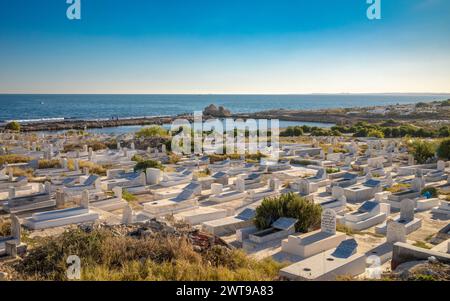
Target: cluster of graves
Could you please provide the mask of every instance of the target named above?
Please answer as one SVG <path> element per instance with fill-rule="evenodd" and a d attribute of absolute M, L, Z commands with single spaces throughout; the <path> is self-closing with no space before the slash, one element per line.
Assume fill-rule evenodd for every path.
<path fill-rule="evenodd" d="M 292 263 L 280 271 L 280 276 L 293 280 L 330 280 L 340 276 L 365 276 L 374 274 L 374 264 L 379 268 L 391 261 L 400 245 L 404 248 L 412 247 L 411 238 L 424 227 L 428 236 L 436 233 L 450 220 L 450 201 L 445 195 L 432 195 L 430 190 L 450 194 L 449 163 L 436 159 L 433 163 L 418 165 L 401 141 L 392 139 L 367 139 L 316 137 L 304 144 L 280 144 L 279 160 L 246 160 L 245 156 L 235 159 L 211 160 L 207 153 L 181 157 L 177 162 L 172 162 L 164 144 L 137 150 L 133 135 L 115 137 L 99 134 L 89 136 L 73 134 L 18 134 L 2 133 L 0 137 L 0 156 L 12 158 L 17 155 L 28 160 L 18 163 L 5 162 L 0 168 L 0 215 L 11 219 L 11 237 L 0 237 L 0 256 L 15 256 L 26 251 L 26 246 L 21 240 L 21 228 L 46 235 L 48 229 L 89 223 L 128 224 L 144 222 L 153 219 L 175 219 L 218 236 L 258 258 L 270 257 Z M 256 210 L 264 199 L 276 197 L 286 193 L 294 193 L 322 207 L 321 227 L 305 233 L 296 232 L 297 219 L 285 216 L 272 221 L 267 229 L 258 229 L 254 222 Z M 445 260 L 449 259 L 448 238 L 431 250 Z M 158 162 L 158 167 L 135 170 L 136 158 Z M 96 150 L 88 146 L 90 141 L 112 141 L 114 147 Z M 75 150 L 67 150 L 66 145 L 79 145 Z M 104 172 L 89 170 L 101 166 Z M 44 162 L 53 162 L 49 168 Z M 368 244 L 366 238 L 375 238 Z"/>

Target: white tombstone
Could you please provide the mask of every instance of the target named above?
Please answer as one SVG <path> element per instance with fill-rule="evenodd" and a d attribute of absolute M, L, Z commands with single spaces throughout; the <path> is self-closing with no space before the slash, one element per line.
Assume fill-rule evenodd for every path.
<path fill-rule="evenodd" d="M 270 179 L 269 184 L 270 189 L 274 191 L 279 191 L 280 189 L 280 180 L 278 179 Z"/>
<path fill-rule="evenodd" d="M 88 159 L 91 160 L 92 160 L 93 156 L 93 151 L 92 147 L 89 147 L 88 154 Z"/>
<path fill-rule="evenodd" d="M 120 200 L 122 199 L 122 197 L 123 191 L 121 187 L 116 186 L 116 188 L 115 186 L 112 190 L 114 194 L 114 196 Z"/>
<path fill-rule="evenodd" d="M 117 141 L 116 147 L 119 152 L 121 148 L 121 147 L 120 143 L 121 142 Z"/>
<path fill-rule="evenodd" d="M 135 150 L 135 143 L 133 142 L 132 141 L 130 146 L 131 150 Z"/>
<path fill-rule="evenodd" d="M 51 192 L 51 183 L 48 181 L 47 180 L 44 184 L 45 186 L 45 192 L 48 194 L 52 193 Z"/>
<path fill-rule="evenodd" d="M 147 180 L 146 175 L 143 171 L 142 173 L 141 171 L 139 179 L 140 184 L 144 186 L 147 185 Z"/>
<path fill-rule="evenodd" d="M 218 195 L 222 193 L 223 191 L 223 185 L 218 183 L 212 183 L 211 186 L 211 193 L 214 195 Z"/>
<path fill-rule="evenodd" d="M 12 167 L 8 167 L 8 171 L 9 181 L 12 182 L 13 180 L 13 169 Z"/>
<path fill-rule="evenodd" d="M 83 145 L 83 151 L 84 153 L 88 152 L 88 145 Z"/>
<path fill-rule="evenodd" d="M 74 161 L 74 169 L 75 171 L 79 171 L 79 161 L 76 159 L 74 159 L 73 163 Z"/>
<path fill-rule="evenodd" d="M 65 204 L 65 193 L 61 190 L 58 189 L 56 193 L 56 207 L 59 208 L 63 208 Z"/>
<path fill-rule="evenodd" d="M 238 177 L 235 181 L 236 190 L 240 192 L 245 192 L 245 181 L 242 177 Z"/>
<path fill-rule="evenodd" d="M 408 164 L 409 166 L 413 166 L 415 163 L 414 156 L 410 155 L 408 155 Z"/>
<path fill-rule="evenodd" d="M 322 212 L 321 221 L 321 232 L 327 233 L 332 235 L 336 234 L 336 214 L 334 210 L 330 209 L 326 209 Z"/>
<path fill-rule="evenodd" d="M 83 167 L 83 174 L 87 176 L 90 174 L 90 171 L 88 167 Z"/>
<path fill-rule="evenodd" d="M 154 168 L 147 168 L 146 170 L 147 184 L 152 185 L 159 184 L 160 182 L 162 172 L 160 169 Z"/>
<path fill-rule="evenodd" d="M 424 177 L 417 177 L 413 179 L 411 185 L 412 190 L 415 191 L 420 192 L 425 186 L 425 182 L 423 178 Z"/>
<path fill-rule="evenodd" d="M 44 193 L 45 192 L 45 188 L 43 184 L 41 183 L 39 183 L 38 186 L 38 192 L 40 193 Z"/>
<path fill-rule="evenodd" d="M 63 158 L 62 161 L 62 167 L 63 169 L 67 169 L 68 167 L 68 160 L 65 158 Z"/>
<path fill-rule="evenodd" d="M 403 221 L 408 222 L 414 220 L 414 215 L 415 205 L 414 201 L 413 201 L 409 199 L 404 199 L 403 201 L 402 199 L 400 206 L 401 206 L 400 211 L 400 220 Z"/>
<path fill-rule="evenodd" d="M 10 187 L 8 191 L 8 199 L 14 199 L 16 196 L 16 188 L 14 187 Z"/>
<path fill-rule="evenodd" d="M 446 166 L 446 162 L 441 160 L 437 162 L 437 170 L 441 171 L 445 171 Z"/>
<path fill-rule="evenodd" d="M 20 222 L 17 216 L 13 214 L 12 213 L 10 217 L 11 221 L 11 235 L 16 241 L 17 239 L 19 244 L 20 244 L 21 236 L 21 227 Z"/>
<path fill-rule="evenodd" d="M 166 153 L 166 146 L 164 143 L 162 146 L 162 153 Z"/>
<path fill-rule="evenodd" d="M 133 211 L 130 205 L 128 203 L 127 206 L 124 207 L 123 212 L 122 219 L 122 223 L 126 225 L 131 224 L 133 221 Z"/>
<path fill-rule="evenodd" d="M 333 186 L 332 189 L 332 197 L 336 199 L 339 199 L 345 195 L 344 190 L 342 187 L 338 186 Z"/>
<path fill-rule="evenodd" d="M 84 190 L 82 193 L 81 202 L 80 204 L 82 208 L 88 209 L 89 207 L 89 192 L 88 190 Z"/>
<path fill-rule="evenodd" d="M 404 225 L 394 221 L 391 220 L 387 222 L 387 231 L 386 233 L 387 243 L 392 243 L 401 242 L 406 243 L 406 228 Z"/>

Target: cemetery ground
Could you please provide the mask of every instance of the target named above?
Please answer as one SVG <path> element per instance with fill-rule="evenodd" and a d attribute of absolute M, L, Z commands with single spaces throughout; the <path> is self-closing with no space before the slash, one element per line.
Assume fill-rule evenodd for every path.
<path fill-rule="evenodd" d="M 426 280 L 448 280 L 450 224 L 450 169 L 445 139 L 359 137 L 302 134 L 297 137 L 282 137 L 277 161 L 265 155 L 269 147 L 264 145 L 254 154 L 216 155 L 209 148 L 197 155 L 175 155 L 170 151 L 167 131 L 159 127 L 152 127 L 143 131 L 117 136 L 71 132 L 39 135 L 31 133 L 0 132 L 0 280 L 68 280 L 68 256 L 75 255 L 81 259 L 81 280 Z"/>

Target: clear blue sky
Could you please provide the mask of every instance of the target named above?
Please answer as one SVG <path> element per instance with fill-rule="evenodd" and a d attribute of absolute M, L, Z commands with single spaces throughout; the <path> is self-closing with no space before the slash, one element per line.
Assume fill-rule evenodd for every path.
<path fill-rule="evenodd" d="M 0 0 L 0 93 L 276 93 L 446 92 L 450 92 L 450 0 L 382 0 L 382 20 L 370 21 L 366 18 L 367 0 L 112 0 L 82 0 L 82 20 L 71 21 L 66 18 L 66 0 Z"/>

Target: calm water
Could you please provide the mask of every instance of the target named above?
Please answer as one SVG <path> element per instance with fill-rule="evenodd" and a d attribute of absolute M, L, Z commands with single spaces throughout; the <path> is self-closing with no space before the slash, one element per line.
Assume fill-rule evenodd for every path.
<path fill-rule="evenodd" d="M 212 103 L 225 106 L 235 112 L 252 112 L 278 108 L 291 109 L 309 109 L 364 106 L 410 103 L 425 101 L 444 100 L 450 98 L 450 95 L 433 95 L 429 94 L 421 95 L 383 95 L 379 94 L 365 95 L 350 95 L 341 94 L 337 95 L 0 95 L 0 121 L 15 120 L 36 120 L 48 118 L 107 119 L 113 116 L 124 117 L 136 117 L 166 115 L 174 115 L 182 113 L 191 113 L 195 110 L 200 110 Z"/>

